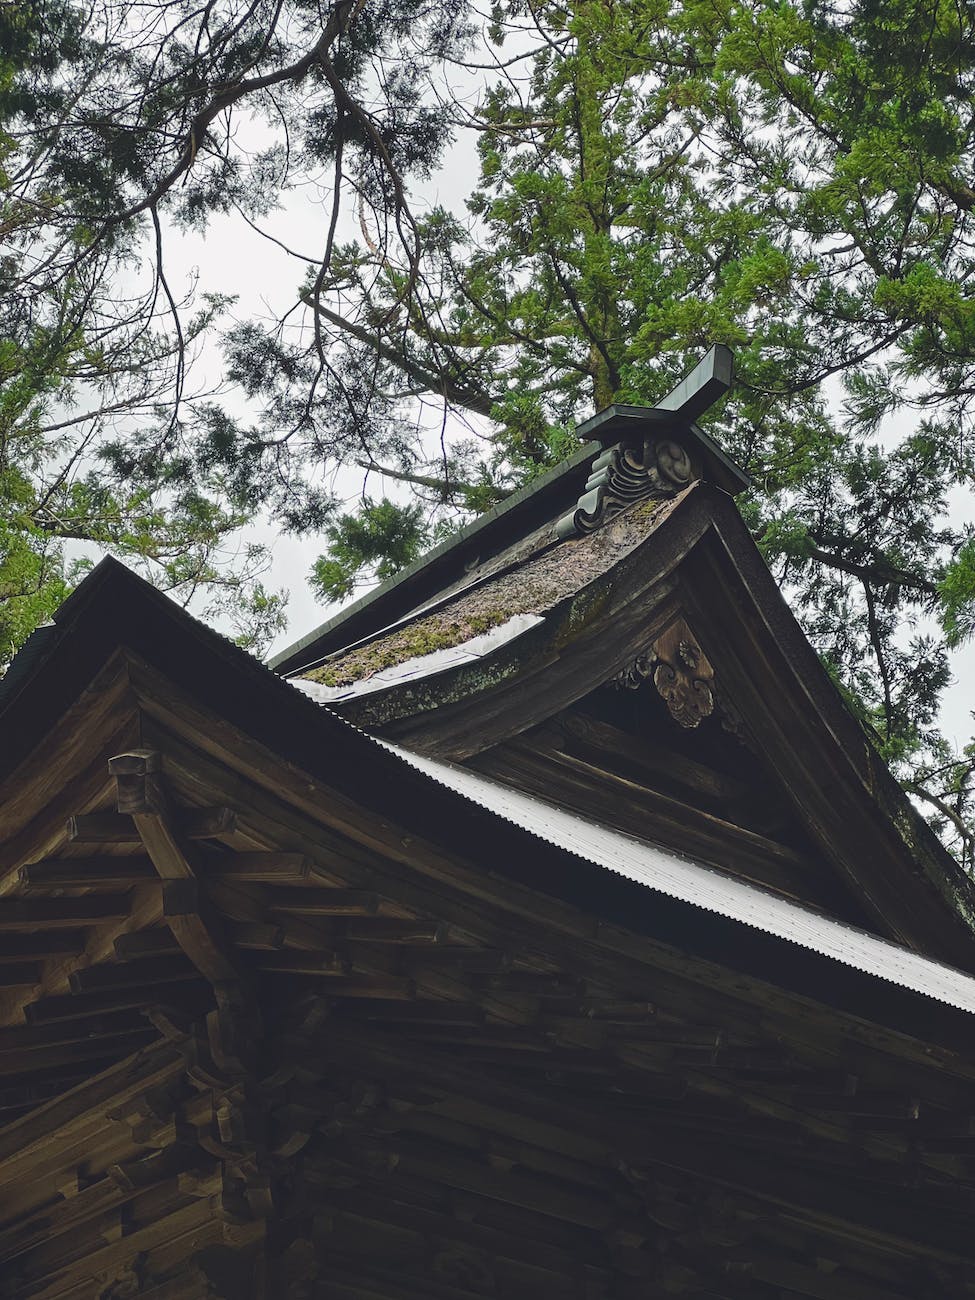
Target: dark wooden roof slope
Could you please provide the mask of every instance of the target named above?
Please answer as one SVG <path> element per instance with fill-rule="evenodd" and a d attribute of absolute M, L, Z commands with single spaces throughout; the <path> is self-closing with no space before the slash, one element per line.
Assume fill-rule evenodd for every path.
<path fill-rule="evenodd" d="M 900 984 L 803 942 L 616 873 L 557 837 L 545 838 L 443 783 L 443 769 L 422 771 L 310 700 L 109 561 L 78 589 L 12 681 L 0 713 L 0 1291 L 9 1300 L 265 1300 L 284 1295 L 300 1300 L 641 1300 L 658 1292 L 711 1300 L 919 1300 L 919 1296 L 975 1296 L 975 1251 L 969 1231 L 973 978 L 917 958 Z M 740 883 L 759 917 L 769 896 Z"/>

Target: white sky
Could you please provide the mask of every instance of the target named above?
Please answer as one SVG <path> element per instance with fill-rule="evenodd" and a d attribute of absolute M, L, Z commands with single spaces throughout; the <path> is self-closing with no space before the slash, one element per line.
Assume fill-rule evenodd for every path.
<path fill-rule="evenodd" d="M 238 299 L 227 319 L 277 319 L 294 304 L 306 265 L 251 229 L 236 215 L 215 217 L 205 235 L 187 234 L 171 228 L 165 235 L 165 260 L 168 282 L 178 298 L 178 288 L 198 277 L 198 291 L 234 295 Z M 314 598 L 306 578 L 314 561 L 325 548 L 323 539 L 286 537 L 269 525 L 256 525 L 247 535 L 273 548 L 273 566 L 264 580 L 269 589 L 285 588 L 289 591 L 288 630 L 277 637 L 268 653 L 274 654 L 330 617 L 340 606 L 324 606 Z M 283 207 L 263 224 L 291 248 L 311 256 L 320 255 L 325 243 L 330 195 L 298 190 L 286 195 Z M 473 189 L 477 176 L 477 160 L 472 133 L 463 132 L 447 153 L 443 165 L 428 183 L 416 186 L 410 203 L 416 213 L 440 204 L 462 213 L 464 197 Z M 222 361 L 215 341 L 201 353 L 191 373 L 190 389 L 216 382 Z M 328 472 L 330 485 L 352 505 L 363 489 L 362 471 Z M 339 225 L 339 238 L 362 238 L 350 196 Z M 390 497 L 403 496 L 401 485 L 386 480 L 381 490 Z M 378 478 L 370 477 L 370 494 L 377 495 Z M 237 412 L 246 419 L 246 409 Z"/>

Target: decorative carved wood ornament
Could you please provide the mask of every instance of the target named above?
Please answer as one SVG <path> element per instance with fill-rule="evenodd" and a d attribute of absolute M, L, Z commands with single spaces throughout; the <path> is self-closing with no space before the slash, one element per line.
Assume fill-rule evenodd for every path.
<path fill-rule="evenodd" d="M 696 641 L 686 621 L 682 617 L 673 623 L 627 668 L 616 679 L 620 687 L 636 690 L 645 680 L 651 680 L 677 723 L 684 728 L 694 728 L 714 711 L 715 702 L 711 684 L 714 677 L 714 670 Z"/>
<path fill-rule="evenodd" d="M 640 446 L 628 446 L 622 442 L 600 453 L 594 461 L 585 488 L 574 509 L 560 518 L 554 528 L 560 540 L 590 532 L 638 500 L 673 497 L 700 476 L 700 468 L 682 444 L 669 439 L 646 438 Z"/>

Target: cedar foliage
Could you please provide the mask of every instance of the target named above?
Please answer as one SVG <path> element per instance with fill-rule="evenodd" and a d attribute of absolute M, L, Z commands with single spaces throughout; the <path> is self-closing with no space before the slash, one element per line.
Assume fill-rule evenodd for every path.
<path fill-rule="evenodd" d="M 295 493 L 288 481 L 289 439 L 304 437 L 303 411 L 326 398 L 325 385 L 311 381 L 303 392 L 284 358 L 251 349 L 229 373 L 246 388 L 279 362 L 293 389 L 270 443 L 239 429 L 211 393 L 193 391 L 187 376 L 192 356 L 228 303 L 205 295 L 194 310 L 166 272 L 166 242 L 181 228 L 203 228 L 215 214 L 232 212 L 253 223 L 274 208 L 282 191 L 328 169 L 356 186 L 362 200 L 386 211 L 396 238 L 415 243 L 401 179 L 415 162 L 426 168 L 436 157 L 441 112 L 421 102 L 421 63 L 411 70 L 407 52 L 423 48 L 430 59 L 442 58 L 464 38 L 458 6 L 417 0 L 342 0 L 328 7 L 302 0 L 208 0 L 200 6 L 178 0 L 9 0 L 0 7 L 0 527 L 0 671 L 34 625 L 58 606 L 84 564 L 66 561 L 65 542 L 83 542 L 118 553 L 184 601 L 206 592 L 208 613 L 229 615 L 244 643 L 258 649 L 282 624 L 283 595 L 264 589 L 265 549 L 239 540 L 240 527 L 263 508 L 297 529 L 323 526 L 332 505 L 315 487 Z M 330 261 L 331 223 L 320 275 L 309 282 L 313 297 Z M 325 342 L 313 331 L 319 374 L 325 367 Z M 255 152 L 243 138 L 256 133 L 269 141 Z"/>
<path fill-rule="evenodd" d="M 949 495 L 971 486 L 975 343 L 972 282 L 973 11 L 940 3 L 650 3 L 646 0 L 576 0 L 566 4 L 496 6 L 491 38 L 505 68 L 468 121 L 479 141 L 480 177 L 467 220 L 436 210 L 423 223 L 423 271 L 410 308 L 398 306 L 402 277 L 367 246 L 344 250 L 333 279 L 356 304 L 328 317 L 344 328 L 354 364 L 382 367 L 381 390 L 403 381 L 489 422 L 490 445 L 469 440 L 432 459 L 415 443 L 391 462 L 427 496 L 434 475 L 444 498 L 476 510 L 563 453 L 572 421 L 612 401 L 652 402 L 715 340 L 733 347 L 739 376 L 735 398 L 709 422 L 711 431 L 755 479 L 746 517 L 818 649 L 884 754 L 967 862 L 972 863 L 972 748 L 957 755 L 936 729 L 937 710 L 949 676 L 947 649 L 972 635 L 975 565 L 971 528 L 949 522 Z"/>
<path fill-rule="evenodd" d="M 652 402 L 715 340 L 735 350 L 740 383 L 710 429 L 755 479 L 746 517 L 816 645 L 888 759 L 970 863 L 974 749 L 955 755 L 934 724 L 949 673 L 947 653 L 975 628 L 975 537 L 949 520 L 948 499 L 971 485 L 975 339 L 972 291 L 973 10 L 938 0 L 762 1 L 498 0 L 476 42 L 465 5 L 422 0 L 115 3 L 82 11 L 56 0 L 2 6 L 3 229 L 14 234 L 0 270 L 3 516 L 0 520 L 0 634 L 11 648 L 65 590 L 62 538 L 82 535 L 158 566 L 167 586 L 230 585 L 230 600 L 253 604 L 266 632 L 280 612 L 272 596 L 218 565 L 220 542 L 259 510 L 296 532 L 323 532 L 330 545 L 312 575 L 324 598 L 346 596 L 361 578 L 406 563 L 444 527 L 489 506 L 572 448 L 572 423 L 610 401 Z M 211 330 L 220 302 L 186 322 L 165 277 L 163 226 L 203 227 L 218 212 L 262 223 L 285 189 L 326 175 L 325 247 L 314 252 L 287 323 L 243 322 L 225 335 L 226 373 L 252 414 L 241 421 L 214 398 L 187 398 L 184 371 L 192 333 Z M 452 129 L 476 139 L 481 173 L 466 212 L 411 212 L 407 179 L 427 175 Z M 345 513 L 322 482 L 336 464 L 409 487 L 413 502 L 379 500 L 368 484 L 358 510 Z M 150 249 L 154 266 L 148 291 L 120 307 L 109 276 Z M 51 411 L 79 393 L 97 393 L 96 418 L 65 435 Z M 482 78 L 478 105 L 433 93 L 445 66 Z M 454 417 L 439 440 L 417 432 L 415 398 L 439 401 Z M 352 201 L 362 238 L 345 239 L 338 212 Z M 245 152 L 240 120 L 260 123 L 262 150 Z"/>

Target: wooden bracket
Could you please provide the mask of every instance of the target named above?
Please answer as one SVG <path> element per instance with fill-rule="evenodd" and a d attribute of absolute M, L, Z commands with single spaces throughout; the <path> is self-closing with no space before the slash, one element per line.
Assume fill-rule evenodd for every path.
<path fill-rule="evenodd" d="M 198 886 L 197 878 L 176 827 L 176 820 L 169 806 L 163 778 L 161 757 L 155 750 L 134 750 L 109 759 L 109 769 L 116 781 L 119 813 L 130 814 L 148 855 L 164 885 L 164 912 L 167 923 L 181 949 L 201 974 L 213 984 L 240 983 L 242 976 L 223 933 L 221 919 L 211 914 Z"/>
<path fill-rule="evenodd" d="M 661 633 L 646 652 L 640 655 L 616 680 L 620 686 L 636 690 L 644 680 L 651 680 L 677 723 L 687 729 L 693 728 L 714 712 L 715 702 L 712 687 L 714 671 L 685 620 L 679 617 Z"/>

